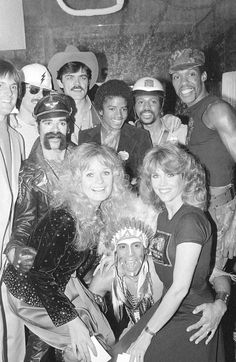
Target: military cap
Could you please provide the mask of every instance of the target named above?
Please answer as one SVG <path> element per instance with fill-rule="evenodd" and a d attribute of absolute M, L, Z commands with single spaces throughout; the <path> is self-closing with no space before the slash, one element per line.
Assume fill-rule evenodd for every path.
<path fill-rule="evenodd" d="M 42 98 L 37 104 L 34 109 L 34 117 L 38 120 L 55 117 L 66 116 L 66 117 L 71 115 L 73 110 L 71 97 L 68 96 L 64 94 L 60 94 L 54 91 L 53 90 L 50 94 Z"/>
<path fill-rule="evenodd" d="M 169 59 L 170 68 L 169 69 L 169 73 L 172 74 L 176 71 L 181 70 L 183 70 L 189 68 L 193 68 L 195 67 L 204 65 L 205 61 L 205 57 L 203 52 L 198 49 L 197 49 L 186 48 L 181 50 L 177 50 L 173 53 Z"/>

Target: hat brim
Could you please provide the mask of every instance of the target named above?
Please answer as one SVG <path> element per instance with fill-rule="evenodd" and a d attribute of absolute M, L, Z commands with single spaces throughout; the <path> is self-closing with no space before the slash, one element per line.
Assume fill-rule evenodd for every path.
<path fill-rule="evenodd" d="M 169 72 L 169 74 L 172 74 L 177 71 L 182 70 L 188 69 L 190 68 L 194 68 L 200 66 L 201 66 L 204 64 L 200 62 L 199 63 L 193 62 L 195 63 L 190 63 L 180 64 L 170 67 Z"/>
<path fill-rule="evenodd" d="M 54 89 L 60 92 L 62 92 L 62 91 L 59 86 L 57 80 L 57 74 L 60 68 L 67 63 L 72 62 L 80 62 L 85 64 L 91 71 L 91 78 L 89 88 L 91 89 L 97 81 L 99 69 L 97 59 L 94 53 L 90 52 L 78 52 L 80 51 L 72 53 L 70 52 L 60 52 L 55 54 L 50 60 L 48 64 L 48 68 L 52 76 L 53 80 Z"/>

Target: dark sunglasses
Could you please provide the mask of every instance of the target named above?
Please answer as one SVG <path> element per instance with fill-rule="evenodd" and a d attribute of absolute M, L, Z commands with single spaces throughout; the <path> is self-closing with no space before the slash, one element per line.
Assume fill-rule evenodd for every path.
<path fill-rule="evenodd" d="M 30 94 L 34 95 L 38 94 L 41 89 L 42 91 L 43 97 L 44 97 L 50 94 L 50 90 L 43 88 L 41 88 L 37 86 L 31 85 L 27 83 L 24 83 L 27 89 L 29 90 Z"/>

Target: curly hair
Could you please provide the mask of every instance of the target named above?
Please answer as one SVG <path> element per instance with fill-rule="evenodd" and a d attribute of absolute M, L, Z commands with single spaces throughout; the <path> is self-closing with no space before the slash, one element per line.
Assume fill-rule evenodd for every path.
<path fill-rule="evenodd" d="M 66 208 L 72 215 L 76 221 L 78 238 L 76 245 L 79 250 L 83 250 L 89 247 L 94 247 L 98 242 L 98 235 L 104 225 L 102 221 L 102 216 L 103 210 L 113 209 L 117 203 L 122 202 L 122 198 L 125 198 L 125 194 L 129 192 L 129 184 L 124 172 L 121 159 L 117 155 L 115 151 L 106 146 L 99 145 L 94 143 L 84 143 L 73 150 L 64 164 L 63 170 L 58 181 L 57 185 L 53 185 L 53 191 L 52 189 L 53 198 L 51 202 L 52 207 L 57 208 Z M 111 194 L 108 199 L 103 201 L 100 206 L 100 213 L 96 210 L 82 190 L 81 180 L 82 172 L 88 168 L 90 163 L 94 158 L 98 159 L 101 163 L 112 170 L 113 176 L 113 186 Z"/>
<path fill-rule="evenodd" d="M 206 176 L 205 171 L 201 164 L 198 161 L 184 146 L 167 142 L 163 145 L 155 147 L 148 152 L 144 158 L 142 167 L 140 171 L 140 180 L 139 191 L 142 199 L 146 202 L 153 205 L 157 209 L 163 208 L 164 205 L 153 189 L 151 181 L 152 174 L 155 173 L 157 168 L 159 168 L 166 173 L 176 174 L 182 174 L 183 178 L 184 186 L 182 193 L 182 199 L 184 203 L 204 209 L 206 208 L 207 197 L 206 182 Z"/>
<path fill-rule="evenodd" d="M 131 90 L 127 84 L 124 81 L 116 79 L 111 79 L 113 80 L 109 80 L 101 85 L 98 89 L 95 95 L 94 104 L 97 110 L 98 111 L 99 111 L 103 110 L 103 106 L 107 99 L 109 99 L 115 97 L 121 97 L 125 99 L 127 103 L 128 111 L 132 110 L 133 104 L 133 98 Z"/>

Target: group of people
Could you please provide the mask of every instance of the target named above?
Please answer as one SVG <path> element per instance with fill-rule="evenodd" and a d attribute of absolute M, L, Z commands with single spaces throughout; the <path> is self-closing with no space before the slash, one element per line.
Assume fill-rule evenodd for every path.
<path fill-rule="evenodd" d="M 202 50 L 186 48 L 171 54 L 169 71 L 176 94 L 187 107 L 189 118 L 188 125 L 183 125 L 177 116 L 163 114 L 165 92 L 161 81 L 151 77 L 144 77 L 135 82 L 132 90 L 124 81 L 116 79 L 108 80 L 97 89 L 93 103 L 87 95 L 98 79 L 98 65 L 95 54 L 88 52 L 80 52 L 73 46 L 67 46 L 64 52 L 57 53 L 49 60 L 48 68 L 39 64 L 25 65 L 20 72 L 8 61 L 0 59 L 0 125 L 1 209 L 5 211 L 0 223 L 1 257 L 1 357 L 4 362 L 40 361 L 51 346 L 62 351 L 57 358 L 66 361 L 91 361 L 91 353 L 96 355 L 96 348 L 90 336 L 95 336 L 114 361 L 124 352 L 130 354 L 130 362 L 155 361 L 225 361 L 220 322 L 227 309 L 232 275 L 225 271 L 227 260 L 236 256 L 236 213 L 233 175 L 236 157 L 236 112 L 228 103 L 208 93 L 205 85 L 207 74 L 204 68 L 205 59 Z M 119 342 L 107 309 L 112 307 L 117 320 L 128 319 L 129 323 L 122 333 Z M 133 108 L 136 120 L 128 118 Z M 28 330 L 25 344 L 25 326 Z"/>

